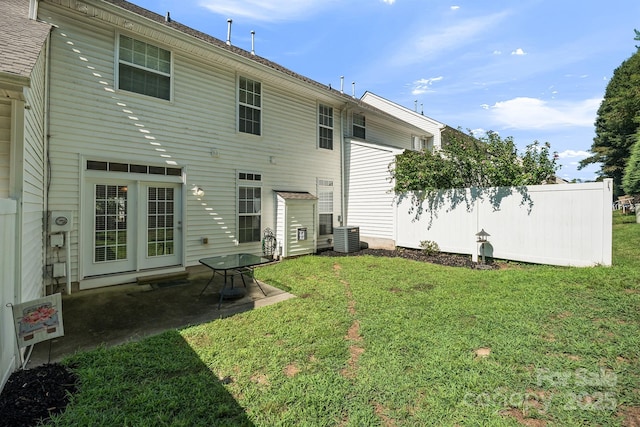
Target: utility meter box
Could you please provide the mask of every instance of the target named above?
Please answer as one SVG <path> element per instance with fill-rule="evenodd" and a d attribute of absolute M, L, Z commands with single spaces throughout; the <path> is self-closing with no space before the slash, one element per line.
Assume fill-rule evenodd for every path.
<path fill-rule="evenodd" d="M 71 231 L 72 226 L 73 216 L 71 211 L 49 211 L 49 231 L 52 233 L 62 232 L 66 232 Z"/>

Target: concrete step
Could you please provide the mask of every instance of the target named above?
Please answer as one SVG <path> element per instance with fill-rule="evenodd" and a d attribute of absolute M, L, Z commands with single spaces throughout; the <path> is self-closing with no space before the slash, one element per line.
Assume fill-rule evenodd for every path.
<path fill-rule="evenodd" d="M 188 278 L 189 274 L 187 271 L 173 273 L 153 275 L 154 276 L 138 277 L 136 281 L 138 285 L 147 285 L 156 284 L 161 282 L 170 281 L 183 280 Z"/>

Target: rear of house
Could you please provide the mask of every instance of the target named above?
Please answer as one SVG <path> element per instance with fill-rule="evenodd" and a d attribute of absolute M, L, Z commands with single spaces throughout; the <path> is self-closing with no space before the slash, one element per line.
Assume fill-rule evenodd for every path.
<path fill-rule="evenodd" d="M 233 253 L 260 253 L 262 235 L 268 227 L 281 236 L 278 255 L 285 256 L 331 246 L 333 227 L 347 222 L 343 174 L 346 144 L 352 139 L 385 141 L 410 147 L 412 130 L 418 129 L 378 109 L 243 50 L 121 0 L 94 0 L 78 3 L 48 0 L 39 2 L 38 18 L 54 26 L 51 37 L 50 132 L 48 138 L 50 166 L 49 210 L 69 215 L 68 235 L 70 246 L 70 279 L 84 289 L 130 281 L 142 275 L 178 271 L 198 263 L 201 257 Z M 298 228 L 307 232 L 290 238 L 286 221 L 278 221 L 278 204 L 305 210 Z M 318 199 L 317 204 L 277 197 L 275 192 L 307 193 Z M 53 263 L 67 246 L 49 250 L 48 263 Z M 58 284 L 69 278 L 53 278 L 51 284 Z"/>
<path fill-rule="evenodd" d="M 364 190 L 368 182 L 349 188 L 355 181 L 346 168 L 355 147 L 370 147 L 413 148 L 416 140 L 433 136 L 398 116 L 298 74 L 268 60 L 122 0 L 7 0 L 5 13 L 1 17 L 0 98 L 0 233 L 3 237 L 1 294 L 2 300 L 1 372 L 3 384 L 19 357 L 12 338 L 10 310 L 6 304 L 32 300 L 46 294 L 126 283 L 142 276 L 183 271 L 205 256 L 240 253 L 261 254 L 263 234 L 273 231 L 277 239 L 276 256 L 294 256 L 333 246 L 333 228 L 350 223 L 349 214 L 367 230 L 365 210 L 380 224 L 389 220 L 377 214 L 375 195 Z M 384 160 L 362 164 L 379 182 L 389 175 Z M 347 210 L 349 196 L 363 210 Z"/>

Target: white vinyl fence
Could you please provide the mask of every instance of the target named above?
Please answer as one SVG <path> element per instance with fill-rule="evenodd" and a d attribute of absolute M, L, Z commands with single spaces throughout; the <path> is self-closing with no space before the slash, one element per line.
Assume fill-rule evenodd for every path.
<path fill-rule="evenodd" d="M 16 212 L 17 206 L 15 200 L 5 199 L 0 199 L 0 243 L 2 247 L 0 251 L 0 391 L 15 368 L 16 356 L 16 342 L 12 312 L 12 308 L 6 305 L 16 303 L 15 298 L 16 285 L 15 249 Z"/>
<path fill-rule="evenodd" d="M 465 189 L 440 192 L 437 197 L 424 201 L 418 210 L 411 202 L 411 195 L 399 198 L 396 205 L 396 244 L 401 247 L 420 248 L 420 242 L 426 240 L 435 241 L 443 252 L 469 254 L 475 259 L 482 256 L 481 247 L 475 235 L 483 229 L 490 235 L 484 249 L 485 256 L 502 259 L 563 266 L 590 266 L 601 265 L 610 266 L 612 261 L 612 180 L 607 179 L 596 183 L 528 186 L 524 188 Z"/>

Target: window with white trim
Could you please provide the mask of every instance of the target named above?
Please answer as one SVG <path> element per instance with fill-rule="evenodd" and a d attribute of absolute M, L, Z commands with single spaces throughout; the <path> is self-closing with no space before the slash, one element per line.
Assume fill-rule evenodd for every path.
<path fill-rule="evenodd" d="M 425 150 L 431 152 L 433 151 L 433 137 L 418 136 L 414 135 L 412 137 L 412 142 L 411 149 L 417 151 L 421 151 Z"/>
<path fill-rule="evenodd" d="M 256 242 L 260 242 L 261 224 L 261 201 L 262 179 L 261 174 L 244 172 L 239 172 L 237 177 L 238 193 L 238 243 Z"/>
<path fill-rule="evenodd" d="M 319 143 L 319 148 L 333 150 L 333 108 L 325 105 L 319 104 L 318 109 Z"/>
<path fill-rule="evenodd" d="M 353 137 L 364 139 L 366 134 L 365 129 L 365 115 L 353 113 L 353 127 L 352 131 Z"/>
<path fill-rule="evenodd" d="M 317 182 L 318 206 L 319 218 L 319 235 L 328 235 L 333 234 L 333 181 L 328 179 L 318 179 Z"/>
<path fill-rule="evenodd" d="M 261 83 L 241 76 L 238 79 L 238 99 L 239 103 L 238 118 L 238 131 L 255 135 L 261 135 Z"/>
<path fill-rule="evenodd" d="M 425 139 L 419 136 L 412 135 L 412 142 L 411 149 L 417 151 L 421 151 L 425 148 L 426 144 L 426 143 Z"/>
<path fill-rule="evenodd" d="M 133 92 L 166 100 L 170 100 L 171 94 L 171 52 L 158 47 L 120 34 L 118 46 L 118 89 Z"/>

